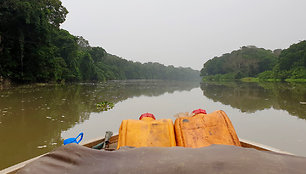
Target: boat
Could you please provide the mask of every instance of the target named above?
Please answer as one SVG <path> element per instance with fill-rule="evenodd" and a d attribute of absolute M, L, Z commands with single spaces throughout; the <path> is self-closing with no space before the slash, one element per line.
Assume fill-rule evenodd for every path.
<path fill-rule="evenodd" d="M 220 169 L 225 170 L 223 163 L 227 163 L 232 164 L 231 160 L 237 160 L 232 167 L 234 172 L 241 169 L 236 166 L 252 168 L 254 163 L 261 162 L 267 167 L 278 172 L 270 164 L 276 161 L 269 161 L 277 156 L 284 161 L 289 160 L 287 167 L 291 170 L 299 169 L 304 170 L 306 166 L 300 164 L 306 162 L 306 158 L 293 156 L 289 153 L 270 147 L 238 138 L 236 134 L 224 134 L 231 138 L 237 140 L 236 144 L 228 144 L 218 141 L 218 137 L 207 146 L 194 146 L 199 148 L 192 148 L 192 146 L 170 143 L 177 140 L 173 137 L 167 138 L 164 142 L 167 142 L 166 146 L 158 144 L 161 139 L 168 136 L 169 131 L 174 136 L 173 130 L 184 124 L 181 130 L 185 129 L 187 125 L 192 125 L 194 121 L 200 122 L 195 119 L 215 119 L 212 121 L 218 121 L 218 128 L 222 127 L 222 124 L 227 125 L 226 130 L 233 128 L 229 120 L 226 123 L 227 115 L 222 111 L 216 111 L 207 115 L 205 110 L 194 110 L 194 117 L 181 117 L 175 120 L 176 128 L 173 127 L 172 120 L 161 119 L 156 121 L 153 114 L 146 113 L 140 116 L 139 120 L 123 120 L 119 130 L 119 133 L 113 136 L 113 132 L 107 131 L 104 138 L 102 137 L 80 144 L 81 146 L 73 144 L 79 142 L 82 138 L 83 132 L 76 137 L 81 137 L 78 142 L 76 138 L 70 138 L 65 140 L 64 145 L 73 141 L 72 145 L 64 146 L 60 147 L 54 151 L 28 160 L 3 170 L 0 173 L 8 173 L 13 174 L 18 172 L 21 168 L 30 163 L 32 164 L 27 166 L 23 170 L 35 172 L 40 169 L 45 170 L 51 169 L 51 171 L 64 169 L 70 172 L 75 168 L 70 170 L 71 164 L 77 164 L 78 172 L 86 169 L 85 173 L 89 170 L 96 170 L 100 169 L 101 165 L 97 165 L 100 159 L 113 163 L 125 164 L 127 161 L 117 161 L 124 158 L 137 157 L 141 164 L 146 160 L 161 161 L 165 163 L 155 163 L 155 165 L 166 165 L 170 162 L 173 168 L 181 169 L 181 167 L 182 161 L 174 164 L 172 160 L 185 160 L 182 164 L 189 166 L 192 159 L 197 158 L 201 166 L 205 163 L 209 166 L 213 165 L 221 165 Z M 202 139 L 201 134 L 193 134 L 190 136 L 194 136 L 193 143 Z M 196 127 L 202 130 L 211 128 L 207 121 L 204 127 Z M 205 135 L 217 135 L 219 129 L 211 129 L 214 134 L 210 133 Z M 88 148 L 95 149 L 103 148 L 103 151 L 93 151 Z M 141 134 L 151 137 L 142 139 Z M 128 168 L 132 166 L 137 168 L 137 164 L 130 164 Z M 250 155 L 254 155 L 245 161 L 246 156 Z M 297 166 L 290 166 L 291 163 L 297 163 Z M 116 151 L 115 153 L 104 152 L 106 151 Z M 146 145 L 138 145 L 146 141 Z M 107 163 L 103 170 L 108 169 Z M 176 138 L 182 134 L 176 133 Z M 125 143 L 128 138 L 130 144 Z M 91 168 L 94 164 L 98 168 Z M 116 150 L 122 147 L 124 150 Z M 275 164 L 281 164 L 277 160 Z M 141 147 L 139 148 L 128 148 L 130 147 Z M 142 133 L 135 134 L 137 131 Z M 158 129 L 163 126 L 164 129 Z M 161 134 L 157 133 L 157 129 Z M 204 138 L 208 141 L 208 137 Z M 126 149 L 134 149 L 132 151 Z M 116 161 L 108 161 L 112 159 Z M 110 168 L 115 170 L 118 168 Z M 161 166 L 154 166 L 158 168 Z"/>
<path fill-rule="evenodd" d="M 240 139 L 241 146 L 245 148 L 252 148 L 261 151 L 268 151 L 285 154 L 293 155 L 293 154 L 286 152 L 280 150 L 275 148 L 260 144 L 246 140 Z M 1 174 L 4 173 L 12 174 L 17 173 L 17 171 L 26 165 L 43 156 L 47 154 L 43 154 L 43 155 L 38 156 L 20 163 L 2 170 L 0 172 Z M 85 147 L 91 148 L 105 141 L 105 138 L 101 137 L 95 139 L 79 144 Z M 109 151 L 113 151 L 116 150 L 119 135 L 118 134 L 113 136 L 109 139 L 109 144 L 107 148 L 105 150 Z"/>

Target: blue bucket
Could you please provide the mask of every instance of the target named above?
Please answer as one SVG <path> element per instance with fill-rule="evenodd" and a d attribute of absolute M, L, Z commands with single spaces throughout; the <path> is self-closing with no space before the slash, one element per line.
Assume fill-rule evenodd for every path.
<path fill-rule="evenodd" d="M 82 132 L 75 138 L 69 138 L 64 140 L 63 144 L 65 145 L 73 143 L 79 144 L 83 138 L 83 132 Z M 80 138 L 79 139 L 79 140 L 76 139 Z"/>

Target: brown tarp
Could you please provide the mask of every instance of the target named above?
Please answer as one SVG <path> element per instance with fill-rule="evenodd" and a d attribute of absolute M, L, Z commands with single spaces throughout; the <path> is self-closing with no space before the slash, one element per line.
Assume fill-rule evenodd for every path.
<path fill-rule="evenodd" d="M 87 174 L 95 173 L 116 174 L 120 173 L 127 174 L 144 173 L 148 174 L 152 173 L 156 174 L 163 173 L 167 174 L 194 173 L 207 173 L 212 174 L 216 173 L 220 174 L 228 173 L 241 174 L 239 173 L 258 174 L 264 173 L 275 174 L 279 174 L 283 173 L 290 174 L 306 174 L 306 158 L 269 152 L 258 151 L 258 150 L 226 145 L 212 145 L 207 147 L 199 148 L 167 147 L 163 148 L 157 147 L 127 148 L 123 148 L 118 151 L 101 151 L 88 148 L 74 144 L 63 146 L 52 152 L 27 165 L 18 172 L 21 174 L 39 174 L 56 173 Z"/>

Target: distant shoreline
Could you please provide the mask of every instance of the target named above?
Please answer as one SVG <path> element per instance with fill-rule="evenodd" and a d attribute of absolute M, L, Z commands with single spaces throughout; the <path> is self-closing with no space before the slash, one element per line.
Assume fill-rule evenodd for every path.
<path fill-rule="evenodd" d="M 291 79 L 289 78 L 282 81 L 281 79 L 261 79 L 254 77 L 245 77 L 240 79 L 236 79 L 218 78 L 216 75 L 215 79 L 213 76 L 209 76 L 211 77 L 209 78 L 202 77 L 202 82 L 232 82 L 236 81 L 245 82 L 258 82 L 256 83 L 265 82 L 276 82 L 293 83 L 306 83 L 306 79 Z"/>

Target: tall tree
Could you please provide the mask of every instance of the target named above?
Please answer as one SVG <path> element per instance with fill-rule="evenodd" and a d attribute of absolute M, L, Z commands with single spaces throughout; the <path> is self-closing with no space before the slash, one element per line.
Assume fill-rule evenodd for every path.
<path fill-rule="evenodd" d="M 50 50 L 49 46 L 52 30 L 58 30 L 59 26 L 65 19 L 66 15 L 68 12 L 64 6 L 63 8 L 61 1 L 57 0 L 0 0 L 0 28 L 1 42 L 0 63 L 0 75 L 17 81 L 24 81 L 34 79 L 39 80 L 41 75 L 42 76 L 48 75 L 41 71 L 47 68 L 43 67 L 48 65 L 48 61 L 45 61 L 51 57 L 46 54 L 42 54 L 46 51 L 52 54 L 52 47 Z M 48 57 L 41 57 L 46 56 Z"/>

